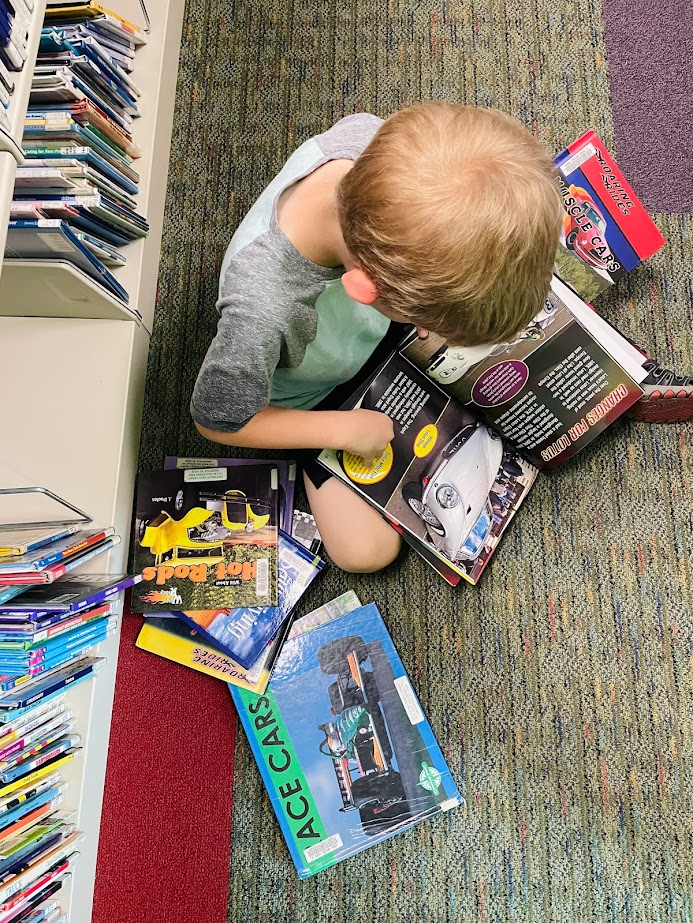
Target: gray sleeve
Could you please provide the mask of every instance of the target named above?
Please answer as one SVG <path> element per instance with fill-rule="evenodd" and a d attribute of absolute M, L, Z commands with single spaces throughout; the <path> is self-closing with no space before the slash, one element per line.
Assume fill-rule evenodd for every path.
<path fill-rule="evenodd" d="M 224 295 L 217 304 L 220 316 L 215 337 L 209 348 L 199 373 L 193 392 L 190 408 L 193 419 L 198 423 L 212 430 L 232 433 L 238 431 L 258 412 L 270 404 L 272 378 L 281 356 L 283 341 L 282 331 L 261 311 L 253 311 L 253 297 L 235 272 L 234 284 L 225 286 Z M 236 268 L 232 264 L 227 271 L 227 277 Z"/>
<path fill-rule="evenodd" d="M 325 155 L 332 159 L 344 157 L 354 159 L 360 155 L 370 142 L 383 123 L 379 117 L 366 113 L 358 113 L 343 118 L 327 131 L 315 139 Z"/>
<path fill-rule="evenodd" d="M 309 265 L 276 229 L 256 239 L 233 258 L 224 273 L 217 309 L 220 315 L 216 335 L 206 355 L 194 388 L 190 408 L 194 420 L 208 429 L 233 433 L 244 427 L 252 417 L 270 404 L 273 377 L 277 367 L 297 367 L 303 360 L 307 343 L 314 339 L 317 329 L 317 316 L 314 306 L 327 278 L 338 276 L 337 271 Z"/>

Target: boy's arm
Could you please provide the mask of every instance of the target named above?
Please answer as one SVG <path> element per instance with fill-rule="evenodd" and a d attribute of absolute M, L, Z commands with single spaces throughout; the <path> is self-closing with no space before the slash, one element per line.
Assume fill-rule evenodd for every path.
<path fill-rule="evenodd" d="M 361 456 L 368 464 L 381 455 L 394 436 L 393 421 L 384 413 L 361 409 L 346 411 L 318 411 L 268 406 L 256 414 L 237 432 L 231 433 L 210 429 L 196 422 L 197 429 L 206 438 L 214 442 L 235 446 L 270 449 L 342 449 Z"/>

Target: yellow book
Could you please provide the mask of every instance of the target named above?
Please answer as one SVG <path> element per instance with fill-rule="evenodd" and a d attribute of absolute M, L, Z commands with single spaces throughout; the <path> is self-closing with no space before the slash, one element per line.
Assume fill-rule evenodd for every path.
<path fill-rule="evenodd" d="M 0 799 L 10 793 L 42 778 L 56 769 L 73 759 L 78 751 L 64 753 L 58 758 L 50 762 L 36 770 L 0 788 Z"/>
<path fill-rule="evenodd" d="M 265 650 L 261 663 L 257 663 L 248 671 L 200 637 L 196 632 L 178 618 L 147 618 L 137 638 L 136 645 L 141 649 L 226 682 L 258 694 L 263 693 L 269 680 L 273 648 L 276 643 L 276 638 Z"/>
<path fill-rule="evenodd" d="M 49 5 L 46 11 L 46 22 L 50 25 L 54 24 L 54 20 L 63 20 L 76 21 L 92 19 L 104 15 L 108 21 L 113 21 L 125 32 L 131 40 L 138 44 L 144 44 L 147 40 L 147 35 L 140 27 L 111 10 L 92 0 L 84 0 L 73 2 L 66 2 L 56 6 Z"/>

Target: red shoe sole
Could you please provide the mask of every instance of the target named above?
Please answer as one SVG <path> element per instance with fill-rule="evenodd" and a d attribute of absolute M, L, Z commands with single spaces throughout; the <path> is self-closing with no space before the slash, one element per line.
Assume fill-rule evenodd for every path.
<path fill-rule="evenodd" d="M 626 414 L 637 421 L 653 423 L 673 423 L 693 420 L 693 395 L 689 397 L 656 398 L 642 399 L 630 407 Z"/>

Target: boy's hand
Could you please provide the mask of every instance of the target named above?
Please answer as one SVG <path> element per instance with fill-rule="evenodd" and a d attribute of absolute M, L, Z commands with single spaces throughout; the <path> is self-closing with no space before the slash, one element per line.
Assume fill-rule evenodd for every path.
<path fill-rule="evenodd" d="M 394 428 L 392 420 L 385 413 L 363 409 L 356 409 L 344 412 L 346 426 L 343 435 L 342 446 L 343 450 L 362 457 L 367 467 L 372 467 L 375 462 L 383 453 L 388 445 L 394 438 Z"/>

